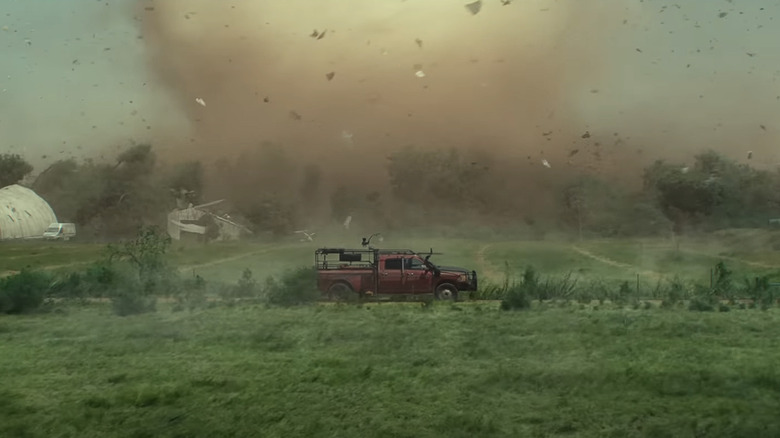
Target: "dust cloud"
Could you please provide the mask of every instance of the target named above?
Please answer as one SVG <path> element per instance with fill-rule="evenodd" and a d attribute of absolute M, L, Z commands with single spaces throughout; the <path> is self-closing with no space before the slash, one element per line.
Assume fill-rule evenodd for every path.
<path fill-rule="evenodd" d="M 359 180 L 361 184 L 384 184 L 385 156 L 403 146 L 472 148 L 489 155 L 495 169 L 512 177 L 518 196 L 539 197 L 564 177 L 586 172 L 635 184 L 642 167 L 659 158 L 684 162 L 707 147 L 747 164 L 746 151 L 753 151 L 751 165 L 769 167 L 780 163 L 780 84 L 780 54 L 772 46 L 780 37 L 775 17 L 780 7 L 776 1 L 669 3 L 661 1 L 483 0 L 478 14 L 471 13 L 464 2 L 395 0 L 263 1 L 156 0 L 104 2 L 76 0 L 31 9 L 26 2 L 3 2 L 0 42 L 5 49 L 0 99 L 0 151 L 23 152 L 38 168 L 58 157 L 108 157 L 130 141 L 151 143 L 168 160 L 235 158 L 265 142 L 280 144 L 302 164 L 319 163 L 330 181 Z"/>
<path fill-rule="evenodd" d="M 221 2 L 181 0 L 161 2 L 145 1 L 137 14 L 143 19 L 143 31 L 153 69 L 191 122 L 191 130 L 174 150 L 209 158 L 238 154 L 265 141 L 281 144 L 301 160 L 320 163 L 334 175 L 353 177 L 370 176 L 381 170 L 386 155 L 408 144 L 426 148 L 452 147 L 481 149 L 517 166 L 518 174 L 535 167 L 542 172 L 541 159 L 548 159 L 554 170 L 564 170 L 563 162 L 588 128 L 578 111 L 583 90 L 604 74 L 604 42 L 616 31 L 622 17 L 633 13 L 614 1 L 593 3 L 573 2 L 485 2 L 478 15 L 471 14 L 463 5 L 445 0 L 420 2 L 343 0 L 320 2 L 293 0 L 282 2 Z"/>
<path fill-rule="evenodd" d="M 765 162 L 780 161 L 776 148 L 778 127 L 763 128 L 780 114 L 777 83 L 778 57 L 768 49 L 765 26 L 772 24 L 772 9 L 751 4 L 750 11 L 737 10 L 728 4 L 697 7 L 660 2 L 484 1 L 477 15 L 455 1 L 433 0 L 423 2 L 339 0 L 315 3 L 307 0 L 222 2 L 182 0 L 145 1 L 139 11 L 151 66 L 191 123 L 191 129 L 174 150 L 205 157 L 232 155 L 266 141 L 282 144 L 300 160 L 321 163 L 335 175 L 358 177 L 380 172 L 384 155 L 402 146 L 478 148 L 487 151 L 516 172 L 519 184 L 537 183 L 548 175 L 594 172 L 615 176 L 636 175 L 643 165 L 658 158 L 683 160 L 707 147 L 740 159 L 747 149 L 758 150 Z M 723 35 L 741 31 L 742 35 L 732 40 Z"/>

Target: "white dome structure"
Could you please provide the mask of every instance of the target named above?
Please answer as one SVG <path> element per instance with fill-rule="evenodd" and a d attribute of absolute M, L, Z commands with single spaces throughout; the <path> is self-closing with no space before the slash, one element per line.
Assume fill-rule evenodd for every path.
<path fill-rule="evenodd" d="M 56 215 L 47 202 L 33 191 L 19 185 L 11 185 L 0 189 L 0 240 L 23 238 L 40 238 L 49 225 L 57 222 Z"/>

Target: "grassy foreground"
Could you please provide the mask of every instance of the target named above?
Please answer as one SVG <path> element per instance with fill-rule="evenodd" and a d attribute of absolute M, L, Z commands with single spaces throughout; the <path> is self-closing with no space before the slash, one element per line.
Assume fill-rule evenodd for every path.
<path fill-rule="evenodd" d="M 543 305 L 524 312 L 500 312 L 495 304 L 467 303 L 433 305 L 385 303 L 361 306 L 325 305 L 286 309 L 250 305 L 178 312 L 162 308 L 156 313 L 117 319 L 105 305 L 61 307 L 53 314 L 2 317 L 0 327 L 0 437 L 200 437 L 245 436 L 424 437 L 561 436 L 780 437 L 779 310 L 736 310 L 722 314 L 656 309 L 632 310 Z"/>

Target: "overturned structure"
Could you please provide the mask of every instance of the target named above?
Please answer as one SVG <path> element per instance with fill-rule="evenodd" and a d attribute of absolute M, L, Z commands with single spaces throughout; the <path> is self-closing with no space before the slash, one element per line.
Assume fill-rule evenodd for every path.
<path fill-rule="evenodd" d="M 168 214 L 167 229 L 168 234 L 175 240 L 190 240 L 197 241 L 220 240 L 237 240 L 247 234 L 251 234 L 251 230 L 246 227 L 231 220 L 228 214 L 219 215 L 208 208 L 223 202 L 216 201 L 210 203 L 194 206 L 190 204 L 187 208 L 177 209 Z"/>

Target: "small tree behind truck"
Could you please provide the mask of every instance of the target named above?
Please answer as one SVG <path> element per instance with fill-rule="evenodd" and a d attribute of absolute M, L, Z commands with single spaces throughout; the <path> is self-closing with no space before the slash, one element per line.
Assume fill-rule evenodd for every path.
<path fill-rule="evenodd" d="M 341 299 L 351 297 L 377 296 L 418 295 L 433 294 L 435 298 L 442 300 L 456 300 L 460 291 L 477 291 L 477 271 L 456 267 L 438 266 L 429 260 L 433 252 L 426 255 L 421 255 L 411 250 L 323 248 L 315 250 L 315 263 L 317 270 L 317 281 L 319 290 L 330 299 Z"/>

